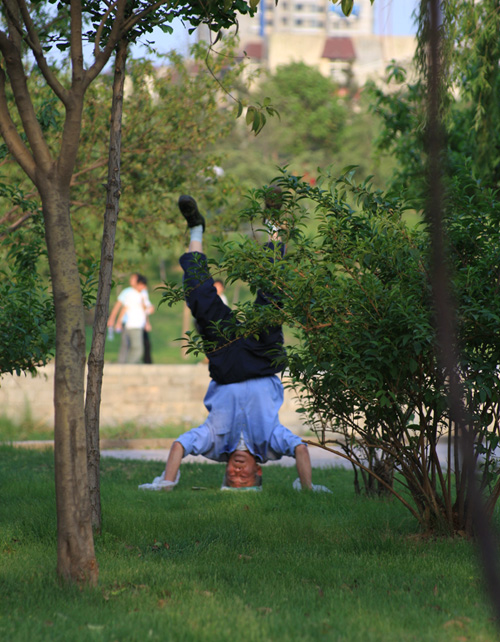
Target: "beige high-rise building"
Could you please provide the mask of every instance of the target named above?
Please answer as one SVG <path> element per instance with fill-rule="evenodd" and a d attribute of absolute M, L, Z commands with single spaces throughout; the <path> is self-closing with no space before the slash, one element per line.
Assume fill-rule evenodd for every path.
<path fill-rule="evenodd" d="M 240 22 L 240 35 L 242 40 L 258 38 L 264 39 L 278 33 L 297 34 L 306 36 L 324 37 L 359 34 L 373 34 L 373 9 L 369 0 L 357 0 L 349 17 L 345 17 L 339 4 L 334 4 L 329 0 L 279 0 L 277 6 L 273 0 L 261 0 L 255 17 L 242 16 Z"/>
<path fill-rule="evenodd" d="M 340 4 L 333 4 L 331 0 L 279 0 L 277 6 L 274 0 L 260 0 L 256 16 L 240 16 L 238 33 L 240 41 L 240 48 L 251 62 L 274 71 L 278 66 L 299 61 L 318 68 L 323 75 L 331 77 L 341 85 L 362 85 L 369 78 L 376 80 L 381 77 L 388 63 L 393 59 L 401 63 L 410 63 L 416 47 L 416 39 L 410 36 L 375 35 L 374 30 L 374 9 L 369 0 L 356 0 L 350 17 L 343 16 Z"/>

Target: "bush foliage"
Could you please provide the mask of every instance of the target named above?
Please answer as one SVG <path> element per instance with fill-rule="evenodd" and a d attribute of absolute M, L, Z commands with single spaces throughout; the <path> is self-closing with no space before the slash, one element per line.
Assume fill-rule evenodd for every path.
<path fill-rule="evenodd" d="M 274 264 L 267 259 L 269 250 L 262 247 L 250 236 L 219 244 L 220 259 L 212 263 L 226 274 L 229 282 L 242 279 L 254 290 L 259 287 L 278 296 L 279 303 L 256 310 L 250 301 L 238 307 L 239 333 L 257 333 L 269 323 L 284 323 L 292 329 L 294 340 L 289 343 L 287 368 L 302 399 L 303 411 L 322 445 L 340 447 L 361 472 L 362 485 L 357 477 L 357 486 L 371 492 L 382 488 L 397 495 L 426 530 L 445 532 L 466 531 L 469 523 L 468 488 L 463 479 L 460 460 L 441 462 L 436 451 L 439 440 L 453 435 L 447 401 L 448 385 L 437 356 L 431 293 L 429 230 L 422 224 L 412 228 L 405 223 L 406 200 L 372 188 L 368 180 L 358 185 L 352 167 L 338 178 L 325 174 L 315 187 L 285 172 L 276 182 L 285 194 L 283 210 L 274 212 L 267 226 L 261 222 L 270 215 L 262 207 L 266 190 L 256 191 L 241 218 L 256 231 L 279 224 L 281 237 L 289 246 L 284 259 Z M 467 195 L 462 188 L 468 179 L 464 173 L 451 184 L 447 219 L 460 345 L 460 377 L 466 389 L 472 429 L 476 437 L 475 456 L 481 463 L 481 485 L 489 492 L 491 511 L 498 492 L 493 455 L 499 436 L 500 391 L 496 368 L 500 358 L 500 339 L 497 331 L 500 311 L 496 254 L 499 243 L 500 205 L 490 189 L 476 189 Z M 409 504 L 397 483 L 408 489 L 413 501 Z M 164 297 L 176 298 L 172 292 Z"/>

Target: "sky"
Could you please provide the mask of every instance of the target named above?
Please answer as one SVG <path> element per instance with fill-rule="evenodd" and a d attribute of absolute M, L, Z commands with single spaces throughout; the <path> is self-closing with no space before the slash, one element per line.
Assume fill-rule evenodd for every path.
<path fill-rule="evenodd" d="M 373 7 L 374 13 L 376 33 L 384 35 L 414 35 L 416 32 L 416 28 L 413 22 L 412 14 L 419 4 L 419 0 L 375 0 Z"/>
<path fill-rule="evenodd" d="M 375 0 L 373 7 L 375 22 L 375 32 L 384 35 L 414 35 L 416 30 L 411 17 L 413 11 L 418 6 L 419 0 Z M 185 26 L 178 20 L 173 23 L 174 33 L 170 35 L 164 33 L 158 28 L 147 38 L 153 41 L 159 53 L 165 54 L 174 49 L 183 55 L 187 54 L 190 45 L 196 41 L 196 35 L 189 35 L 188 30 L 189 25 Z M 151 57 L 144 47 L 136 46 L 133 51 L 135 56 Z"/>

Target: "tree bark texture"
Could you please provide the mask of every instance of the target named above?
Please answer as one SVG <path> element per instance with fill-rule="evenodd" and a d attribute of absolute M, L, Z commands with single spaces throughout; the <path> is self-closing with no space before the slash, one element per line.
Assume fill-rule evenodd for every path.
<path fill-rule="evenodd" d="M 21 31 L 19 17 L 26 6 L 14 2 L 9 4 L 8 11 L 11 21 L 8 34 L 0 29 L 0 50 L 3 57 L 0 72 L 0 132 L 10 152 L 38 189 L 41 198 L 56 320 L 56 346 L 54 396 L 54 445 L 56 497 L 58 532 L 57 567 L 59 575 L 68 580 L 96 584 L 98 576 L 90 516 L 87 470 L 84 413 L 85 334 L 81 288 L 70 218 L 70 202 L 69 187 L 79 142 L 84 93 L 82 82 L 74 79 L 71 100 L 52 75 L 46 80 L 65 104 L 66 114 L 59 157 L 54 160 L 35 113 L 22 60 Z M 26 24 L 34 47 L 39 50 L 37 36 L 28 20 Z M 15 98 L 15 109 L 7 96 L 7 82 Z"/>
<path fill-rule="evenodd" d="M 476 536 L 490 595 L 497 618 L 500 622 L 500 570 L 497 543 L 488 518 L 488 510 L 475 478 L 474 435 L 472 421 L 465 404 L 463 390 L 459 377 L 455 309 L 447 260 L 446 233 L 443 221 L 443 184 L 442 177 L 444 141 L 440 117 L 441 111 L 442 54 L 441 41 L 442 10 L 440 0 L 429 0 L 427 9 L 429 22 L 428 116 L 429 193 L 427 217 L 431 227 L 431 239 L 433 292 L 439 357 L 449 382 L 449 399 L 450 417 L 456 427 L 455 437 L 462 459 L 460 492 L 457 498 L 458 522 L 468 534 Z"/>
<path fill-rule="evenodd" d="M 102 524 L 102 514 L 100 494 L 100 450 L 99 445 L 100 409 L 104 363 L 104 354 L 107 322 L 111 289 L 115 239 L 121 187 L 120 165 L 124 83 L 126 71 L 127 43 L 124 39 L 118 45 L 115 61 L 110 134 L 108 169 L 107 198 L 104 220 L 99 280 L 91 349 L 89 356 L 85 410 L 88 475 L 92 525 L 95 531 L 100 532 Z"/>
<path fill-rule="evenodd" d="M 90 513 L 90 505 L 88 488 L 84 410 L 85 341 L 85 329 L 80 282 L 69 212 L 69 191 L 56 181 L 42 180 L 39 186 L 42 199 L 56 319 L 56 346 L 54 396 L 55 415 L 54 434 L 55 478 L 58 532 L 58 556 L 57 567 L 59 575 L 65 579 L 96 585 L 98 577 L 98 567 L 95 555 Z"/>
<path fill-rule="evenodd" d="M 68 61 L 71 66 L 71 83 L 69 87 L 62 83 L 45 58 L 45 30 L 40 30 L 30 12 L 32 7 L 23 0 L 0 0 L 3 9 L 0 30 L 0 133 L 13 157 L 37 188 L 41 197 L 56 319 L 56 348 L 54 394 L 55 414 L 55 467 L 58 532 L 58 572 L 63 578 L 95 584 L 98 577 L 98 567 L 95 559 L 88 482 L 84 398 L 85 360 L 85 339 L 84 312 L 76 254 L 70 217 L 70 197 L 69 188 L 78 152 L 85 92 L 89 85 L 100 73 L 124 36 L 164 5 L 164 1 L 131 7 L 127 0 L 117 0 L 102 17 L 95 33 L 94 48 L 94 61 L 87 69 L 84 64 L 82 41 L 83 19 L 81 2 L 69 2 L 70 35 L 68 41 L 70 45 Z M 64 107 L 65 115 L 58 152 L 53 152 L 37 119 L 23 60 L 23 47 L 29 48 L 46 83 Z M 104 232 L 106 247 L 103 252 L 106 274 L 111 274 L 116 213 Z M 119 196 L 119 147 L 114 149 L 107 208 L 114 209 L 111 195 Z M 110 296 L 105 291 L 109 284 L 102 288 L 101 300 L 106 307 Z M 117 113 L 121 111 L 121 93 L 117 92 Z M 107 317 L 107 310 L 98 310 L 98 318 Z M 126 47 L 122 43 L 123 62 L 126 56 Z M 100 392 L 100 380 L 96 385 Z"/>

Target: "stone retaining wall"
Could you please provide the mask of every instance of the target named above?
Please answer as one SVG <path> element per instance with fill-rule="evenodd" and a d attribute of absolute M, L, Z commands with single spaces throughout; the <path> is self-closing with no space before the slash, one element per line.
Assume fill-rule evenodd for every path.
<path fill-rule="evenodd" d="M 198 425 L 207 415 L 202 402 L 210 380 L 206 364 L 188 365 L 134 365 L 108 363 L 104 368 L 101 413 L 101 426 L 119 425 L 129 423 L 143 426 L 182 425 L 186 428 Z M 53 392 L 54 364 L 39 369 L 38 377 L 4 375 L 0 380 L 0 414 L 18 422 L 29 414 L 35 422 L 53 426 Z M 285 389 L 285 401 L 280 414 L 281 422 L 296 432 L 302 429 L 301 416 L 296 413 L 297 403 L 292 393 Z"/>

